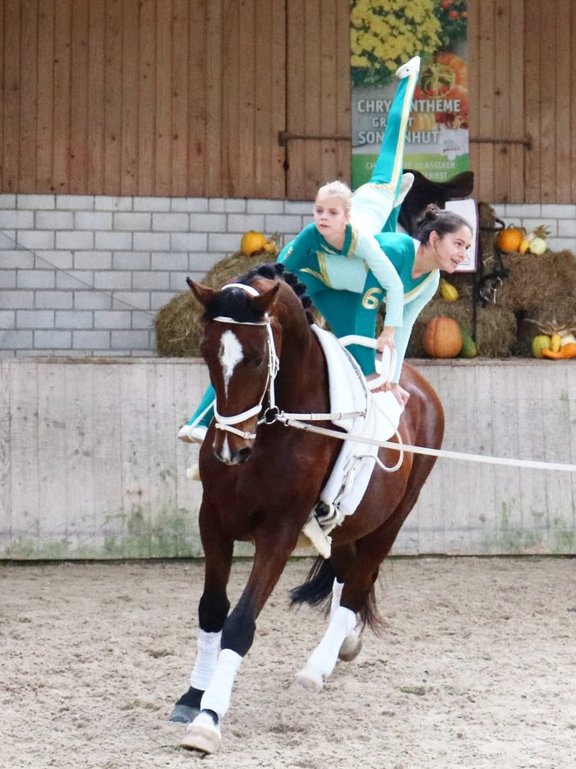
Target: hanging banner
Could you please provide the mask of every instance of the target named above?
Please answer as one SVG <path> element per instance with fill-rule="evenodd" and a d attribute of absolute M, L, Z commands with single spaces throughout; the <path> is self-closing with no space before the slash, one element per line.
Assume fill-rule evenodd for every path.
<path fill-rule="evenodd" d="M 356 188 L 368 180 L 380 148 L 388 111 L 396 85 L 395 70 L 415 55 L 422 57 L 419 83 L 416 89 L 404 156 L 404 167 L 418 170 L 431 180 L 443 181 L 469 168 L 467 45 L 467 0 L 352 0 L 351 23 L 352 135 L 352 187 Z"/>

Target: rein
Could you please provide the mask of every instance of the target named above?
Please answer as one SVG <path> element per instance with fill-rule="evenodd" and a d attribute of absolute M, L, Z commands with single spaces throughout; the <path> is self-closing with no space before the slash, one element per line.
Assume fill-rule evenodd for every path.
<path fill-rule="evenodd" d="M 239 430 L 235 425 L 261 413 L 265 396 L 268 395 L 268 405 L 257 425 L 278 423 L 338 438 L 341 440 L 356 439 L 350 434 L 313 426 L 304 422 L 343 420 L 365 415 L 366 411 L 323 413 L 288 413 L 280 410 L 276 405 L 274 383 L 279 370 L 279 358 L 276 351 L 270 317 L 267 312 L 262 321 L 239 321 L 227 316 L 216 316 L 213 320 L 227 324 L 258 326 L 266 328 L 267 338 L 268 368 L 266 384 L 259 400 L 253 407 L 233 416 L 226 416 L 218 413 L 216 401 L 214 407 L 215 429 L 232 433 L 246 440 L 255 440 L 256 433 Z M 392 444 L 401 451 L 398 461 L 393 467 L 387 467 L 376 456 L 376 461 L 383 470 L 390 472 L 396 471 L 403 462 L 403 453 L 400 433 L 396 429 L 396 435 L 400 444 Z M 364 344 L 374 347 L 376 341 L 356 336 L 350 336 L 341 340 L 344 345 L 354 343 Z M 233 287 L 243 289 L 252 296 L 258 296 L 258 292 L 253 287 L 243 284 L 229 284 L 223 288 Z M 374 387 L 387 377 L 382 376 L 370 383 Z M 385 445 L 376 441 L 362 440 L 373 445 Z"/>
<path fill-rule="evenodd" d="M 233 433 L 247 440 L 255 440 L 256 433 L 242 431 L 232 426 L 262 412 L 264 398 L 267 392 L 269 404 L 256 424 L 271 424 L 278 422 L 286 426 L 342 440 L 349 440 L 359 443 L 392 449 L 400 452 L 399 461 L 393 468 L 389 468 L 378 462 L 383 469 L 390 472 L 395 470 L 403 463 L 403 452 L 482 463 L 571 472 L 576 472 L 576 464 L 546 462 L 479 455 L 403 444 L 397 430 L 396 435 L 399 442 L 382 441 L 309 424 L 315 421 L 328 421 L 359 416 L 366 412 L 336 413 L 288 413 L 279 410 L 275 402 L 274 382 L 279 370 L 279 360 L 276 350 L 269 316 L 266 314 L 261 322 L 243 322 L 224 316 L 218 316 L 213 320 L 238 325 L 264 326 L 267 332 L 268 372 L 266 385 L 258 403 L 240 414 L 228 417 L 219 414 L 214 403 L 216 428 Z M 229 284 L 225 287 L 239 287 L 253 296 L 257 296 L 258 292 L 250 286 L 243 284 Z M 353 337 L 344 340 L 348 343 L 358 343 L 363 338 Z M 366 340 L 371 346 L 376 340 Z"/>
<path fill-rule="evenodd" d="M 252 322 L 239 321 L 227 316 L 217 316 L 213 320 L 229 324 L 259 326 L 265 327 L 267 334 L 268 372 L 266 384 L 258 403 L 252 407 L 238 414 L 231 416 L 224 416 L 218 412 L 216 402 L 214 405 L 215 425 L 217 429 L 233 433 L 247 440 L 254 439 L 257 434 L 239 430 L 233 426 L 262 412 L 264 397 L 268 394 L 268 406 L 257 424 L 272 424 L 276 421 L 285 423 L 287 419 L 296 420 L 321 421 L 331 421 L 335 419 L 353 418 L 361 415 L 365 412 L 309 413 L 291 413 L 281 412 L 276 405 L 274 384 L 279 368 L 279 359 L 277 354 L 269 316 L 266 314 L 264 321 Z"/>

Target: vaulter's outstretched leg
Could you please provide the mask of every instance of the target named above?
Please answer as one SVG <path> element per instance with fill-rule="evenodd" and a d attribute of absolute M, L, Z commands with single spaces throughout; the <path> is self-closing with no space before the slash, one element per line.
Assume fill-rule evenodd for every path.
<path fill-rule="evenodd" d="M 420 57 L 414 57 L 396 71 L 396 76 L 399 81 L 387 118 L 381 149 L 373 170 L 370 181 L 358 188 L 352 199 L 351 219 L 353 224 L 363 231 L 375 234 L 383 230 L 392 231 L 396 229 L 399 208 L 413 181 L 412 174 L 403 174 L 403 157 L 413 97 L 420 70 Z"/>
<path fill-rule="evenodd" d="M 186 423 L 179 429 L 177 436 L 180 440 L 190 443 L 202 443 L 214 414 L 215 391 L 211 383 L 206 390 L 199 404 L 194 413 Z"/>

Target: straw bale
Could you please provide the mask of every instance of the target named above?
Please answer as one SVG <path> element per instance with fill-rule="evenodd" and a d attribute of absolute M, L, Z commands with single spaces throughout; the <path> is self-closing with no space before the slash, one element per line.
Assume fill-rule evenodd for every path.
<path fill-rule="evenodd" d="M 498 290 L 497 299 L 498 304 L 514 311 L 519 312 L 542 306 L 548 306 L 572 296 L 576 289 L 576 259 L 570 251 L 557 252 L 547 251 L 541 256 L 514 254 L 504 255 L 504 265 L 510 272 Z"/>
<path fill-rule="evenodd" d="M 512 355 L 516 343 L 517 323 L 515 314 L 508 309 L 493 304 L 477 308 L 476 342 L 479 356 L 492 358 L 507 357 Z"/>
<path fill-rule="evenodd" d="M 476 307 L 476 342 L 480 356 L 492 358 L 514 355 L 526 356 L 531 354 L 531 341 L 538 329 L 528 318 L 543 324 L 576 325 L 576 259 L 570 251 L 557 252 L 549 251 L 540 256 L 513 254 L 503 255 L 504 265 L 510 272 L 496 293 L 497 304 Z M 201 332 L 199 321 L 201 309 L 191 292 L 186 291 L 175 297 L 158 311 L 156 318 L 157 353 L 162 356 L 181 357 L 198 357 Z M 445 277 L 459 290 L 460 298 L 455 302 L 446 302 L 439 294 L 424 308 L 414 327 L 407 353 L 408 357 L 423 357 L 422 339 L 426 322 L 436 315 L 443 315 L 456 319 L 474 336 L 473 306 L 475 290 L 475 277 L 469 274 L 457 273 Z M 259 263 L 274 260 L 274 255 L 260 254 L 248 257 L 238 251 L 218 262 L 206 275 L 202 282 L 215 288 L 234 279 Z M 486 260 L 493 258 L 496 229 L 493 209 L 485 204 L 479 204 L 481 255 L 486 272 Z"/>
<path fill-rule="evenodd" d="M 165 357 L 196 357 L 199 353 L 199 346 L 201 335 L 201 328 L 198 323 L 198 318 L 200 314 L 200 305 L 189 290 L 181 293 L 174 297 L 158 311 L 155 319 L 156 339 L 156 348 L 159 355 Z"/>
<path fill-rule="evenodd" d="M 174 297 L 158 311 L 155 320 L 157 353 L 164 357 L 196 357 L 200 356 L 199 347 L 202 336 L 202 330 L 199 320 L 202 308 L 191 292 L 188 290 Z M 219 287 L 243 274 L 252 267 L 264 261 L 274 261 L 275 255 L 271 254 L 248 256 L 239 251 L 216 263 L 201 281 L 211 287 Z"/>

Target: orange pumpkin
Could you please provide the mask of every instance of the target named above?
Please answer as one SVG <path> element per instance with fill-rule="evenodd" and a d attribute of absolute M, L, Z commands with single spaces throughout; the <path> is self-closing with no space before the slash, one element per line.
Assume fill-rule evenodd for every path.
<path fill-rule="evenodd" d="M 431 319 L 426 325 L 423 337 L 423 348 L 427 355 L 434 358 L 453 358 L 459 355 L 462 348 L 463 342 L 461 331 L 458 322 L 452 318 L 442 316 L 438 316 Z"/>
<path fill-rule="evenodd" d="M 519 252 L 518 251 L 526 232 L 521 228 L 510 225 L 499 232 L 496 238 L 496 245 L 502 252 L 509 253 Z"/>
<path fill-rule="evenodd" d="M 259 232 L 253 230 L 249 230 L 243 234 L 241 241 L 241 250 L 244 255 L 249 256 L 263 252 L 268 241 L 265 235 Z"/>

